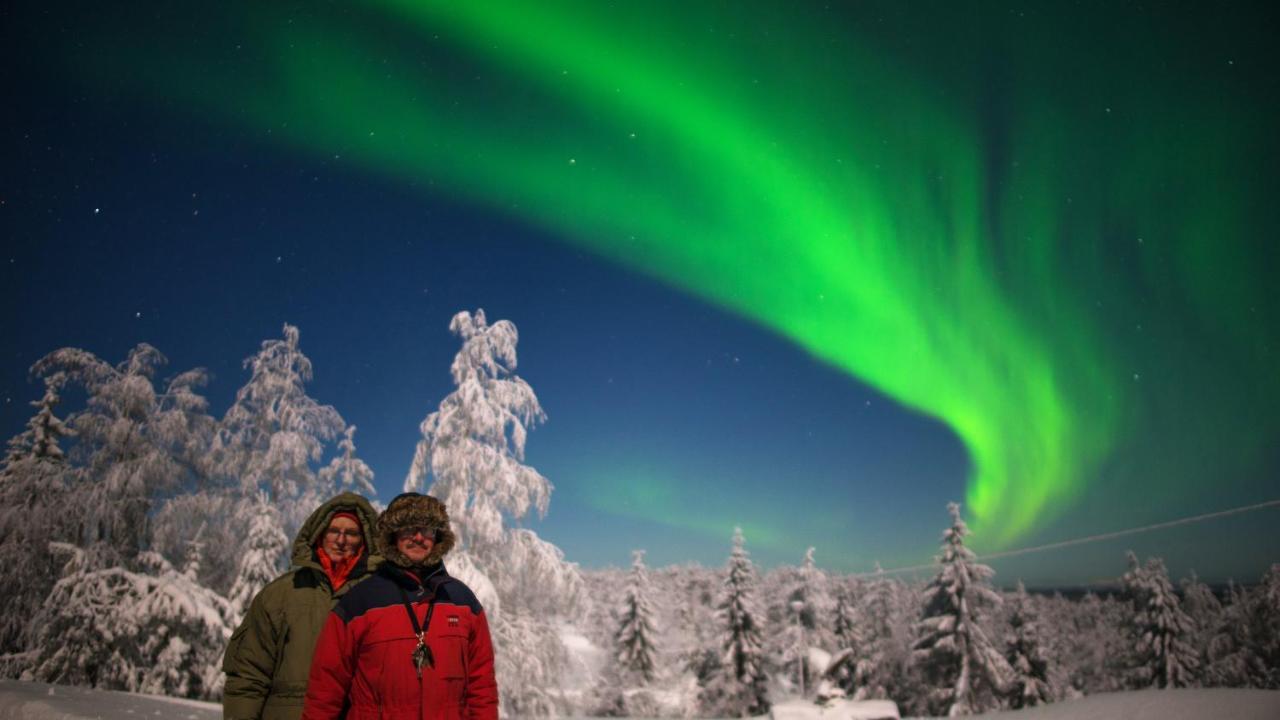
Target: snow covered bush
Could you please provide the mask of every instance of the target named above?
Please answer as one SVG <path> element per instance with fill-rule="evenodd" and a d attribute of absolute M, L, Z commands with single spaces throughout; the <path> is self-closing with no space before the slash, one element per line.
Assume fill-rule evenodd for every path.
<path fill-rule="evenodd" d="M 139 559 L 149 572 L 133 572 L 120 567 L 98 567 L 94 554 L 69 545 L 58 546 L 69 558 L 65 575 L 57 582 L 43 610 L 33 620 L 37 655 L 23 679 L 110 689 L 203 698 L 219 698 L 222 685 L 221 652 L 232 631 L 231 608 L 224 598 L 192 581 L 156 553 L 144 553 Z"/>

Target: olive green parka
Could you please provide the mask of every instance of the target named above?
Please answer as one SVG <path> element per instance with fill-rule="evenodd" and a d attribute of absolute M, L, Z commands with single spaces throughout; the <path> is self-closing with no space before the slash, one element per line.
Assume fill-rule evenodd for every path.
<path fill-rule="evenodd" d="M 223 669 L 226 674 L 223 701 L 224 720 L 297 720 L 301 715 L 312 657 L 317 638 L 336 600 L 369 575 L 382 560 L 374 554 L 377 515 L 365 497 L 352 493 L 342 493 L 318 507 L 301 527 L 293 544 L 290 570 L 266 586 L 254 597 L 242 622 L 232 635 L 223 660 Z M 335 592 L 315 555 L 315 546 L 337 511 L 354 512 L 359 519 L 365 536 L 364 555 L 351 572 L 343 586 Z"/>

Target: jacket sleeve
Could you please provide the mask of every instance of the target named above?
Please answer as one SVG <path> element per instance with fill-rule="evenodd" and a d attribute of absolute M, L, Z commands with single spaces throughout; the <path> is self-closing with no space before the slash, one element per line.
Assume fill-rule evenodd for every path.
<path fill-rule="evenodd" d="M 262 709 L 269 692 L 277 661 L 280 631 L 270 616 L 264 596 L 265 590 L 255 596 L 242 622 L 232 635 L 223 658 L 223 669 L 226 674 L 223 698 L 223 715 L 226 720 L 256 720 L 261 717 Z"/>
<path fill-rule="evenodd" d="M 468 641 L 467 658 L 468 676 L 466 680 L 465 701 L 466 720 L 497 720 L 499 699 L 494 670 L 494 657 L 489 627 L 485 613 L 481 611 L 476 615 Z"/>
<path fill-rule="evenodd" d="M 330 613 L 317 641 L 310 670 L 301 720 L 336 720 L 343 717 L 349 704 L 349 692 L 355 665 L 354 649 L 355 645 L 349 626 L 338 610 Z"/>

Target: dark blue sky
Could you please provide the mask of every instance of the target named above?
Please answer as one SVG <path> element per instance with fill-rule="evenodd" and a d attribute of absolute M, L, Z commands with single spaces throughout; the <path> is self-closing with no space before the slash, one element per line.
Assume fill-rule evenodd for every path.
<path fill-rule="evenodd" d="M 22 426 L 39 388 L 26 380 L 26 368 L 45 352 L 67 345 L 82 347 L 116 363 L 138 342 L 150 342 L 170 358 L 169 373 L 205 365 L 214 375 L 207 395 L 220 413 L 247 375 L 239 363 L 286 322 L 297 325 L 316 372 L 309 392 L 357 426 L 358 451 L 373 468 L 384 501 L 398 491 L 411 459 L 420 421 L 452 389 L 447 369 L 459 344 L 446 327 L 457 310 L 484 308 L 490 319 L 509 318 L 521 331 L 519 372 L 537 391 L 550 418 L 528 440 L 528 460 L 558 486 L 542 531 L 583 564 L 624 563 L 632 546 L 649 546 L 652 562 L 720 562 L 732 524 L 717 536 L 647 519 L 611 516 L 596 508 L 602 492 L 628 503 L 617 483 L 700 485 L 732 512 L 708 512 L 708 520 L 766 527 L 781 537 L 756 553 L 775 562 L 799 559 L 808 543 L 819 546 L 827 562 L 849 567 L 902 554 L 903 524 L 924 537 L 913 545 L 930 547 L 941 520 L 939 498 L 962 495 L 967 460 L 946 428 L 910 413 L 764 330 L 668 287 L 565 246 L 531 229 L 331 161 L 320 164 L 219 129 L 173 120 L 138 138 L 131 128 L 160 121 L 83 112 L 84 104 L 46 96 L 42 109 L 60 122 L 20 127 L 19 160 L 5 167 L 23 177 L 3 199 L 18 238 L 5 259 L 5 334 L 19 339 L 5 355 L 3 423 L 10 435 Z M 852 509 L 850 528 L 832 513 L 832 503 Z M 850 554 L 855 537 L 870 546 Z"/>
<path fill-rule="evenodd" d="M 343 157 L 304 152 L 279 139 L 289 128 L 259 128 L 212 119 L 183 103 L 141 98 L 112 84 L 93 84 L 65 67 L 21 20 L 41 14 L 29 8 L 5 18 L 6 98 L 0 214 L 5 240 L 0 308 L 0 432 L 18 433 L 40 391 L 26 370 L 40 356 L 63 345 L 85 348 L 114 364 L 139 342 L 150 342 L 169 357 L 169 375 L 200 365 L 214 373 L 208 396 L 219 415 L 247 376 L 240 363 L 286 322 L 297 325 L 316 374 L 309 393 L 357 426 L 358 453 L 372 466 L 382 501 L 398 492 L 413 454 L 418 424 L 451 389 L 448 366 L 459 344 L 446 328 L 454 312 L 483 307 L 490 320 L 509 319 L 520 328 L 519 373 L 533 386 L 550 418 L 530 435 L 527 459 L 556 485 L 547 519 L 529 524 L 584 566 L 627 563 L 631 548 L 647 548 L 650 564 L 724 561 L 733 525 L 742 524 L 754 556 L 767 564 L 798 562 L 811 544 L 822 567 L 851 571 L 928 562 L 947 519 L 945 502 L 963 499 L 971 461 L 950 428 L 907 409 L 758 324 L 649 277 L 582 251 L 555 234 L 487 205 L 471 204 L 446 188 L 376 172 Z M 999 581 L 1085 582 L 1122 573 L 1124 548 L 1167 556 L 1175 573 L 1196 569 L 1202 576 L 1253 579 L 1280 553 L 1272 510 L 1220 522 L 996 564 Z M 1265 495 L 1276 461 L 1273 442 L 1251 478 L 1216 504 L 1199 499 L 1154 516 L 1135 508 L 1131 525 L 1215 510 Z M 1088 513 L 1107 498 L 1095 494 L 1020 544 L 1054 541 L 1128 526 Z M 44 11 L 41 26 L 65 49 L 91 28 Z"/>

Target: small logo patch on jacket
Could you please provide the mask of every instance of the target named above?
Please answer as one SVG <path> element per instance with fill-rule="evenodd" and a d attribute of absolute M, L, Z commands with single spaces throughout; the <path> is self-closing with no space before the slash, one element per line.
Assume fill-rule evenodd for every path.
<path fill-rule="evenodd" d="M 447 617 L 448 625 L 452 627 L 459 625 L 460 621 L 459 617 L 455 615 L 451 615 Z"/>

